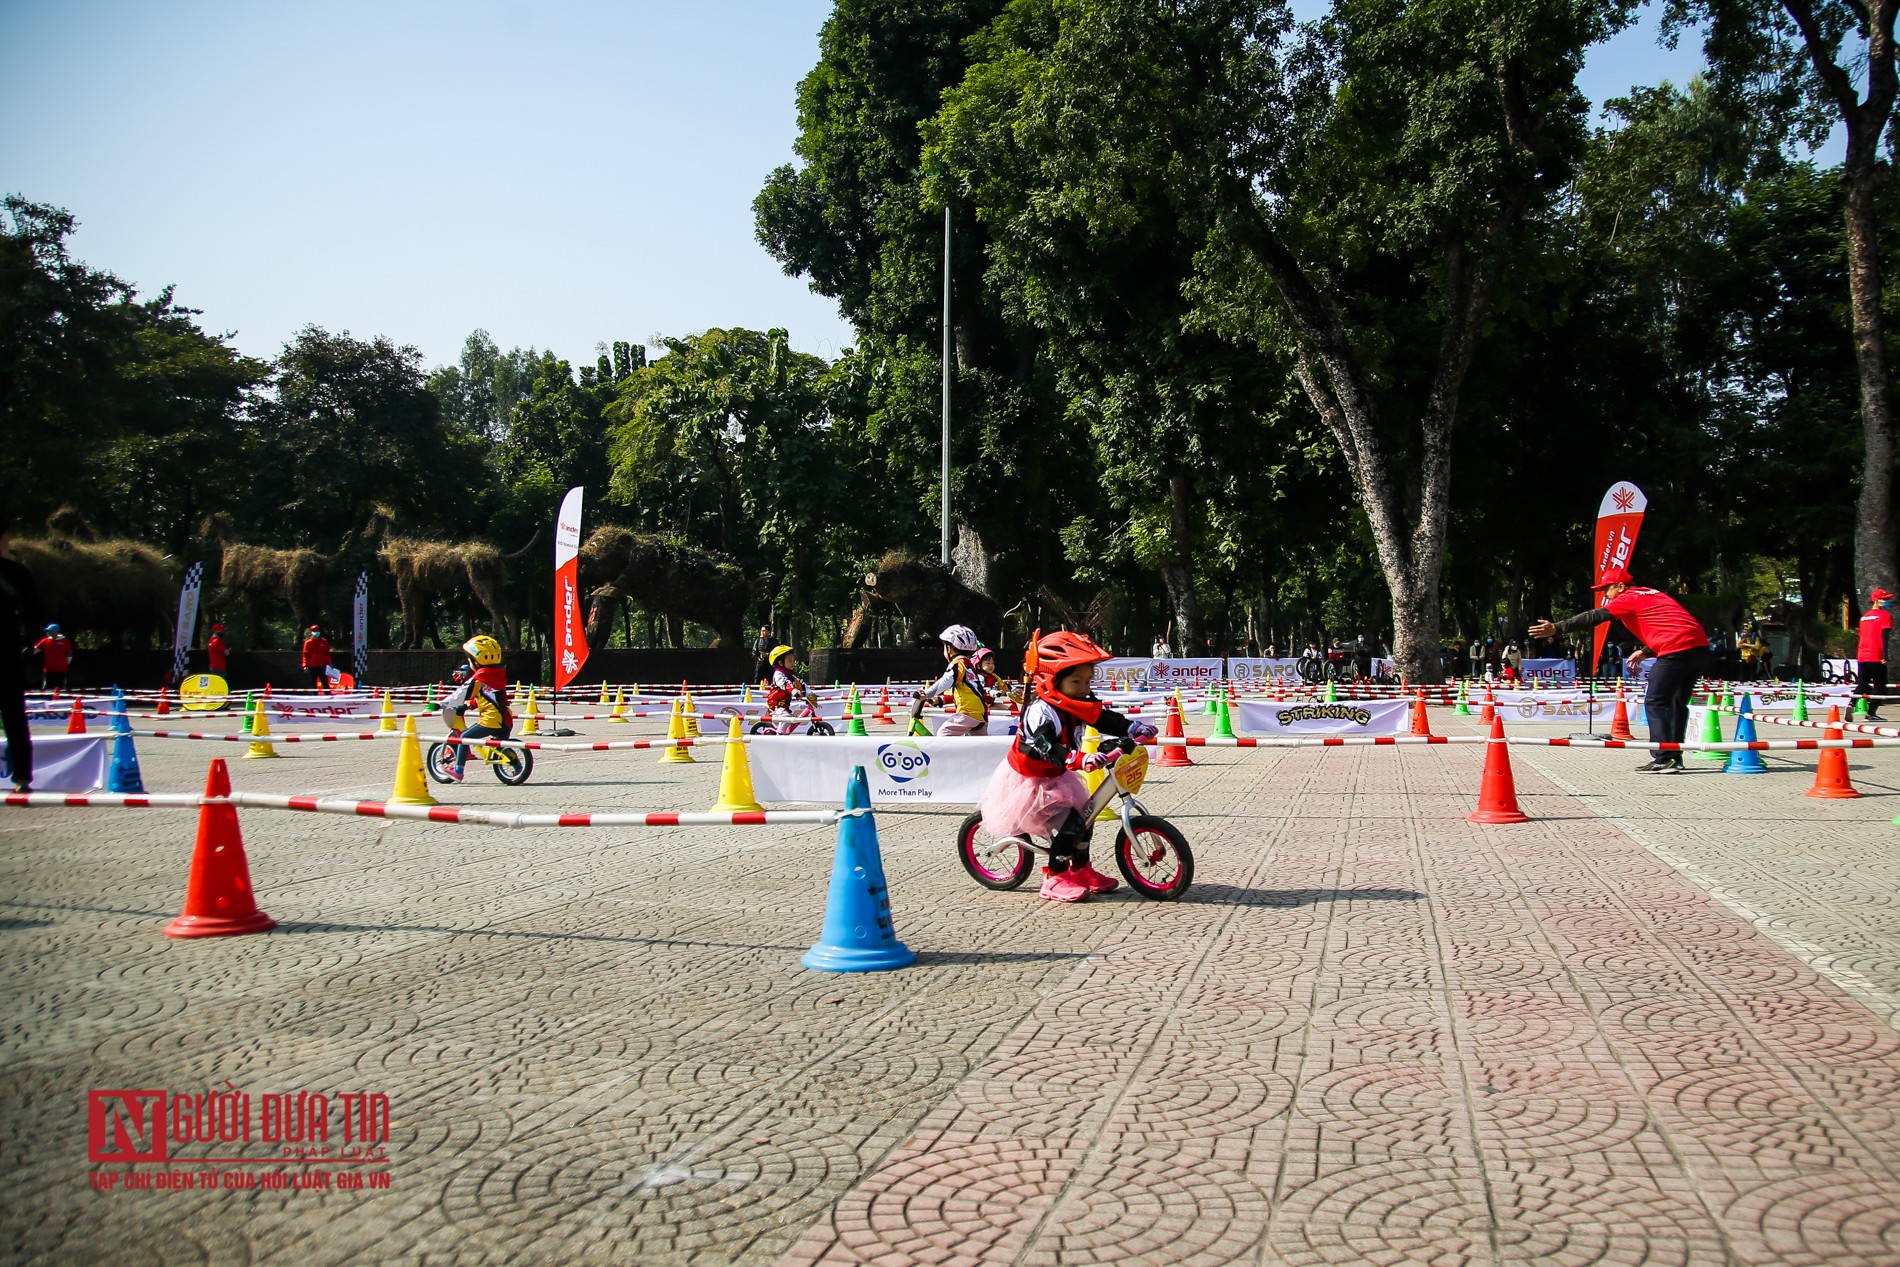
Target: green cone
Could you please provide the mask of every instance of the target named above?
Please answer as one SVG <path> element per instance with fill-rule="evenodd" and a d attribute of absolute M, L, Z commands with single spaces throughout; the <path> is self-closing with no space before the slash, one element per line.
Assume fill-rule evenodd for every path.
<path fill-rule="evenodd" d="M 864 736 L 868 734 L 862 718 L 860 706 L 854 691 L 849 701 L 849 722 L 846 734 L 853 736 Z"/>
<path fill-rule="evenodd" d="M 1327 684 L 1324 698 L 1324 702 L 1329 704 L 1337 702 L 1337 696 L 1336 683 L 1330 680 Z"/>
<path fill-rule="evenodd" d="M 1868 704 L 1866 696 L 1857 696 L 1851 714 L 1851 720 L 1858 722 L 1866 722 L 1868 715 Z"/>
<path fill-rule="evenodd" d="M 256 693 L 252 691 L 246 694 L 243 719 L 240 734 L 252 734 L 253 721 L 256 705 Z"/>
<path fill-rule="evenodd" d="M 1213 737 L 1224 738 L 1236 738 L 1232 725 L 1229 702 L 1224 693 L 1220 698 Z"/>
<path fill-rule="evenodd" d="M 1804 683 L 1796 681 L 1796 693 L 1792 711 L 1791 719 L 1797 722 L 1804 722 L 1809 720 Z"/>
<path fill-rule="evenodd" d="M 1698 741 L 1702 743 L 1720 743 L 1724 741 L 1718 699 L 1715 693 L 1711 692 Z M 1722 762 L 1726 763 L 1727 753 L 1698 750 L 1691 754 L 1695 760 Z"/>
<path fill-rule="evenodd" d="M 1460 679 L 1458 690 L 1458 694 L 1454 710 L 1454 715 L 1470 715 L 1470 711 L 1466 683 Z"/>

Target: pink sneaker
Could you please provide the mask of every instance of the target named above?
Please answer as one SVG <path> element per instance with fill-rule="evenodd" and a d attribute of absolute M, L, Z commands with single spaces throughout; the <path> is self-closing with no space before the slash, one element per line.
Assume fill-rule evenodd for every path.
<path fill-rule="evenodd" d="M 1041 899 L 1054 901 L 1073 902 L 1085 900 L 1090 894 L 1090 888 L 1078 878 L 1073 869 L 1062 872 L 1053 872 L 1044 867 L 1044 880 L 1038 895 Z"/>
<path fill-rule="evenodd" d="M 1117 880 L 1096 870 L 1088 863 L 1072 866 L 1070 873 L 1088 888 L 1089 892 L 1094 894 L 1111 892 L 1120 886 Z"/>

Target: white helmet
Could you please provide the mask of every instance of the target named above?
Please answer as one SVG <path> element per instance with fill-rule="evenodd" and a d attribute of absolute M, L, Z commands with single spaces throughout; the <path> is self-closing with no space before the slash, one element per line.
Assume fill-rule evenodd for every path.
<path fill-rule="evenodd" d="M 939 640 L 950 645 L 957 651 L 966 653 L 976 651 L 981 644 L 977 634 L 968 627 L 960 624 L 954 624 L 944 629 L 939 636 Z"/>

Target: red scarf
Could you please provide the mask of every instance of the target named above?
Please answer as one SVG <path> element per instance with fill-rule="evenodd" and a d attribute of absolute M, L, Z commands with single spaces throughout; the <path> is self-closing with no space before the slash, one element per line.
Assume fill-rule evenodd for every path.
<path fill-rule="evenodd" d="M 473 680 L 494 691 L 505 692 L 508 684 L 504 667 L 497 665 L 476 667 L 471 674 Z"/>

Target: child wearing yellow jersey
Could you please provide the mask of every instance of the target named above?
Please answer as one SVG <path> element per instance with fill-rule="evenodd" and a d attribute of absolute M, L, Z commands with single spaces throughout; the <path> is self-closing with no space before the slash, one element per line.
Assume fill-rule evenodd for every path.
<path fill-rule="evenodd" d="M 980 649 L 980 642 L 975 632 L 963 625 L 951 625 L 940 634 L 948 667 L 944 674 L 920 693 L 926 699 L 948 695 L 955 711 L 936 732 L 941 736 L 986 734 L 990 702 L 984 687 L 984 674 L 972 664 L 972 658 Z"/>
<path fill-rule="evenodd" d="M 510 739 L 512 718 L 507 701 L 507 680 L 503 662 L 503 650 L 498 641 L 484 633 L 470 639 L 462 646 L 472 670 L 468 680 L 440 703 L 440 710 L 445 719 L 472 708 L 476 714 L 476 723 L 463 729 L 460 734 L 465 741 L 488 737 Z M 464 743 L 455 745 L 454 781 L 463 780 L 470 747 Z"/>

